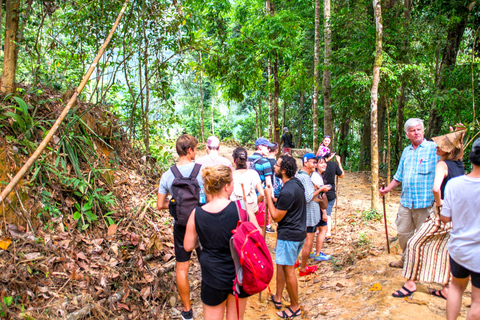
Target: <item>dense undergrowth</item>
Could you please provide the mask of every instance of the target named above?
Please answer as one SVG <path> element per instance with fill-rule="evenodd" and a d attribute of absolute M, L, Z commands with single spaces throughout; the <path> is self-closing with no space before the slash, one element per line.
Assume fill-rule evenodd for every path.
<path fill-rule="evenodd" d="M 125 314 L 132 317 L 148 318 L 161 313 L 165 302 L 173 290 L 170 272 L 172 267 L 173 247 L 169 245 L 169 233 L 170 217 L 154 209 L 156 188 L 160 175 L 171 159 L 167 150 L 161 148 L 159 155 L 160 162 L 132 146 L 116 117 L 103 106 L 77 102 L 43 153 L 0 208 L 3 214 L 0 245 L 0 318 L 56 318 L 79 319 L 88 315 L 107 319 Z M 20 87 L 21 96 L 0 96 L 0 180 L 3 185 L 7 184 L 38 146 L 61 112 L 70 93 L 62 94 L 51 89 L 40 87 L 33 88 Z"/>

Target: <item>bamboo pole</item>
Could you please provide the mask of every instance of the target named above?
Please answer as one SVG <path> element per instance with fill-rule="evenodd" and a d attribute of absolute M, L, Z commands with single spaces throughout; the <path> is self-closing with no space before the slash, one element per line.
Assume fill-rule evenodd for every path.
<path fill-rule="evenodd" d="M 40 144 L 32 155 L 14 177 L 2 192 L 0 196 L 0 202 L 2 202 L 9 194 L 37 159 L 43 151 L 72 107 L 78 96 L 82 91 L 89 79 L 106 49 L 124 13 L 130 0 L 126 0 L 109 34 L 90 67 L 64 109 L 49 131 L 44 140 Z"/>

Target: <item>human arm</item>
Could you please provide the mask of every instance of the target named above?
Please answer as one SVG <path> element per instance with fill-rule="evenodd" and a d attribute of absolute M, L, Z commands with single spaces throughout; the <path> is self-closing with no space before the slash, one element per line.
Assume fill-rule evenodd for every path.
<path fill-rule="evenodd" d="M 263 201 L 265 197 L 264 189 L 263 188 L 261 182 L 258 182 L 256 185 L 256 189 L 258 192 L 257 203 L 259 203 Z"/>
<path fill-rule="evenodd" d="M 326 209 L 320 209 L 322 212 L 322 219 L 324 222 L 328 222 L 328 216 L 326 212 Z"/>
<path fill-rule="evenodd" d="M 287 210 L 279 210 L 274 206 L 272 196 L 272 191 L 273 193 L 272 187 L 267 185 L 265 189 L 265 200 L 269 211 L 272 218 L 275 222 L 277 222 L 281 221 L 287 212 Z"/>
<path fill-rule="evenodd" d="M 335 155 L 335 159 L 342 173 L 340 175 L 336 174 L 341 178 L 345 177 L 344 176 L 344 172 L 341 162 L 341 157 L 339 155 Z"/>
<path fill-rule="evenodd" d="M 168 209 L 168 201 L 166 199 L 167 194 L 163 194 L 159 193 L 157 195 L 157 209 L 160 210 L 164 209 Z"/>
<path fill-rule="evenodd" d="M 246 205 L 246 209 L 248 216 L 248 220 L 255 225 L 256 228 L 261 232 L 262 232 L 262 228 L 259 225 L 255 215 L 253 211 L 249 205 Z"/>
<path fill-rule="evenodd" d="M 443 204 L 443 200 L 441 198 L 441 186 L 444 179 L 448 174 L 448 168 L 445 162 L 444 161 L 440 161 L 436 164 L 434 181 L 432 190 L 434 197 L 436 206 L 440 208 Z"/>
<path fill-rule="evenodd" d="M 385 196 L 386 194 L 392 190 L 402 182 L 393 179 L 387 187 L 383 188 L 383 187 L 379 189 L 379 192 L 381 196 Z"/>
<path fill-rule="evenodd" d="M 191 214 L 187 223 L 185 234 L 184 243 L 184 249 L 188 252 L 192 251 L 194 249 L 198 246 L 198 236 L 195 225 L 195 213 L 196 209 L 194 209 Z"/>

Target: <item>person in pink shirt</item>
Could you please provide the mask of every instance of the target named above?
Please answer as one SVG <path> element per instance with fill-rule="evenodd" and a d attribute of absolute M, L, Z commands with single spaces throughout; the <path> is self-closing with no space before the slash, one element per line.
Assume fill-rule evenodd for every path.
<path fill-rule="evenodd" d="M 206 147 L 207 155 L 204 156 L 196 160 L 195 162 L 201 164 L 205 167 L 217 165 L 224 165 L 232 169 L 232 164 L 230 160 L 224 157 L 219 156 L 218 152 L 220 147 L 220 142 L 218 138 L 214 136 L 210 136 L 207 140 Z"/>

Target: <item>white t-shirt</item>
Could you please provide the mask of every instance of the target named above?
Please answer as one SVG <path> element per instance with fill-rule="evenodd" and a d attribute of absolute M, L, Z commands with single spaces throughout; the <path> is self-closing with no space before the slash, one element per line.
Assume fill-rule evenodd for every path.
<path fill-rule="evenodd" d="M 316 171 L 314 171 L 311 176 L 311 179 L 314 185 L 317 185 L 315 186 L 320 187 L 324 185 L 324 181 L 322 176 Z"/>
<path fill-rule="evenodd" d="M 460 265 L 474 272 L 480 272 L 480 182 L 480 178 L 472 178 L 464 175 L 450 179 L 445 187 L 443 208 L 440 214 L 446 217 L 451 217 L 452 221 L 452 229 L 450 233 L 451 237 L 448 246 L 448 250 L 452 258 Z"/>
<path fill-rule="evenodd" d="M 258 207 L 256 190 L 256 186 L 259 182 L 261 185 L 261 180 L 259 175 L 257 171 L 249 169 L 243 173 L 237 170 L 233 172 L 233 179 L 234 189 L 230 197 L 232 201 L 243 199 L 242 183 L 244 185 L 244 189 L 247 201 L 246 201 L 254 213 L 258 211 Z"/>

